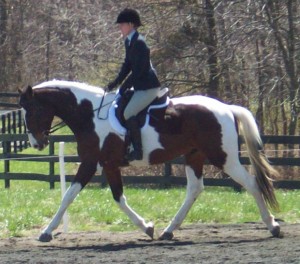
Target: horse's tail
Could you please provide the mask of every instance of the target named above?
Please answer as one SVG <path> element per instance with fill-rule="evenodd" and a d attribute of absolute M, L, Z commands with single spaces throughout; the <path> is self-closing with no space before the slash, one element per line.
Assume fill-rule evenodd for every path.
<path fill-rule="evenodd" d="M 257 183 L 262 193 L 264 199 L 271 208 L 278 211 L 279 205 L 275 195 L 272 180 L 278 176 L 278 172 L 270 165 L 268 160 L 263 151 L 263 145 L 256 122 L 251 112 L 244 108 L 243 107 L 231 105 L 230 109 L 238 122 L 241 133 L 244 137 L 248 152 L 251 164 L 254 170 L 254 174 L 256 178 Z"/>

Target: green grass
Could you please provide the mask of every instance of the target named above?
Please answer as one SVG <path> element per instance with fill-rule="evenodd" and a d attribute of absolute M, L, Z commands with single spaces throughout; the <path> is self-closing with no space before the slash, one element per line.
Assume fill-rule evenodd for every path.
<path fill-rule="evenodd" d="M 41 229 L 49 223 L 59 206 L 61 198 L 59 184 L 55 183 L 56 189 L 50 191 L 48 182 L 22 181 L 11 181 L 10 189 L 4 189 L 4 180 L 0 180 L 0 237 L 5 237 L 31 235 L 38 235 Z M 70 222 L 69 231 L 87 231 L 108 230 L 121 231 L 137 229 L 115 203 L 108 188 L 101 189 L 95 185 L 90 185 L 80 193 L 68 210 Z M 195 203 L 185 220 L 183 224 L 196 223 L 237 223 L 253 221 L 260 221 L 258 210 L 252 197 L 245 192 L 237 193 L 232 188 L 206 187 L 204 192 Z M 185 197 L 185 188 L 158 189 L 132 188 L 126 187 L 125 193 L 129 205 L 147 221 L 153 221 L 156 227 L 162 228 L 166 226 L 180 207 Z M 275 214 L 277 218 L 283 219 L 288 223 L 300 223 L 300 191 L 288 191 L 278 190 L 277 195 L 281 208 L 280 212 Z M 10 172 L 32 172 L 49 174 L 49 166 L 39 162 L 31 162 L 11 161 Z M 65 155 L 76 155 L 76 144 L 68 142 L 65 146 Z M 77 165 L 66 163 L 66 174 L 73 174 L 77 169 Z M 29 148 L 22 153 L 31 154 L 48 154 L 48 148 L 42 152 Z M 58 144 L 56 144 L 55 154 L 58 155 Z M 3 162 L 0 162 L 0 170 L 3 171 Z M 58 163 L 55 169 L 59 175 Z"/>
<path fill-rule="evenodd" d="M 60 203 L 60 191 L 59 184 L 56 184 L 56 189 L 50 191 L 48 183 L 29 181 L 11 181 L 11 189 L 4 189 L 4 181 L 0 181 L 0 237 L 5 237 L 31 235 L 38 235 L 41 229 L 47 225 L 55 213 Z M 69 231 L 90 231 L 105 230 L 124 231 L 137 229 L 113 201 L 109 188 L 101 189 L 93 184 L 82 191 L 68 210 L 70 223 Z M 251 196 L 245 192 L 238 193 L 229 188 L 208 187 L 195 203 L 183 224 L 196 223 L 237 223 L 253 221 L 260 221 L 258 210 Z M 147 221 L 153 221 L 157 227 L 165 227 L 175 214 L 185 197 L 185 188 L 160 189 L 128 188 L 124 189 L 128 204 Z M 278 217 L 289 223 L 300 223 L 300 191 L 288 191 L 278 190 L 277 195 L 281 208 L 281 212 L 274 214 Z"/>

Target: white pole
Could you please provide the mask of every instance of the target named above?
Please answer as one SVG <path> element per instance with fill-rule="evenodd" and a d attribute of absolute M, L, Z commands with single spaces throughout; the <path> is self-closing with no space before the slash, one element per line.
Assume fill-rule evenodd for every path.
<path fill-rule="evenodd" d="M 64 160 L 64 142 L 60 142 L 59 145 L 59 156 L 60 174 L 61 194 L 62 198 L 63 199 L 66 189 L 65 171 Z M 67 211 L 66 211 L 63 216 L 63 230 L 66 234 L 68 231 L 68 216 Z"/>

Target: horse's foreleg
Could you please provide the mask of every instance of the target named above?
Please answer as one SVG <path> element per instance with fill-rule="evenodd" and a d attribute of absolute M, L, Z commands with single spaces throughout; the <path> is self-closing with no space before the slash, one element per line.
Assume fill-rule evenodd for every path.
<path fill-rule="evenodd" d="M 74 181 L 71 186 L 67 189 L 66 193 L 65 193 L 60 206 L 57 212 L 50 223 L 42 232 L 42 233 L 39 238 L 39 241 L 44 242 L 48 242 L 53 239 L 52 238 L 52 233 L 58 226 L 64 214 L 68 207 L 74 200 L 78 194 L 82 189 L 89 181 L 94 174 L 96 170 L 97 162 L 82 162 L 74 179 Z"/>
<path fill-rule="evenodd" d="M 60 223 L 61 220 L 65 212 L 68 207 L 73 201 L 80 191 L 81 191 L 82 187 L 80 183 L 73 183 L 67 190 L 65 194 L 61 203 L 61 205 L 58 210 L 54 217 L 50 223 L 42 232 L 42 233 L 39 238 L 39 241 L 44 242 L 48 242 L 53 239 L 52 238 L 52 231 L 56 229 Z"/>
<path fill-rule="evenodd" d="M 153 239 L 154 233 L 154 226 L 152 222 L 146 223 L 144 219 L 140 216 L 128 205 L 126 201 L 126 197 L 123 195 L 122 194 L 118 202 L 117 202 L 122 211 L 128 216 L 135 225 L 142 229 L 143 232 Z"/>
<path fill-rule="evenodd" d="M 204 189 L 203 181 L 203 177 L 201 176 L 196 177 L 195 172 L 190 166 L 186 166 L 185 168 L 187 179 L 187 192 L 185 200 L 183 204 L 169 225 L 163 232 L 158 239 L 163 240 L 171 240 L 173 237 L 173 231 L 178 228 L 180 227 L 190 209 L 202 190 Z M 201 173 L 202 174 L 202 170 Z"/>
<path fill-rule="evenodd" d="M 142 229 L 142 231 L 152 238 L 153 240 L 154 230 L 153 223 L 146 223 L 144 219 L 140 216 L 127 204 L 126 199 L 126 198 L 123 193 L 123 186 L 121 177 L 120 170 L 116 168 L 112 169 L 113 168 L 104 168 L 107 178 L 107 180 L 110 186 L 112 193 L 114 199 L 120 208 L 131 220 L 135 225 Z"/>

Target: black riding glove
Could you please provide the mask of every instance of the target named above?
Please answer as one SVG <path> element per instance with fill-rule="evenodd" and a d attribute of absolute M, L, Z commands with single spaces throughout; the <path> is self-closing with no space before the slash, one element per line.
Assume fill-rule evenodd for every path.
<path fill-rule="evenodd" d="M 114 89 L 117 85 L 118 83 L 115 81 L 110 82 L 107 86 L 107 90 L 110 91 Z"/>
<path fill-rule="evenodd" d="M 120 86 L 119 93 L 122 97 L 125 93 L 127 89 L 123 87 L 121 87 Z"/>

